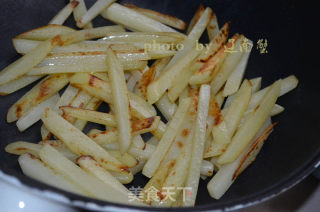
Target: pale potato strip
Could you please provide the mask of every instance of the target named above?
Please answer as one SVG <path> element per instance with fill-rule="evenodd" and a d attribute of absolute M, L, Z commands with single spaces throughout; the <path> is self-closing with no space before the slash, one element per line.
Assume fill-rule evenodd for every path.
<path fill-rule="evenodd" d="M 73 13 L 75 22 L 77 23 L 83 16 L 87 11 L 87 6 L 86 8 L 85 1 L 83 0 L 76 0 L 79 2 L 78 6 L 74 9 Z M 93 28 L 93 26 L 91 22 L 88 23 L 88 24 L 84 26 L 85 29 L 89 28 Z M 69 0 L 72 1 L 74 0 Z"/>
<path fill-rule="evenodd" d="M 179 104 L 185 97 L 186 99 L 189 95 L 189 92 L 190 88 L 191 87 L 187 86 L 180 95 L 179 98 Z"/>
<path fill-rule="evenodd" d="M 165 132 L 167 128 L 166 124 L 164 122 L 160 121 L 160 122 L 157 129 L 151 132 L 158 140 L 160 140 Z"/>
<path fill-rule="evenodd" d="M 222 91 L 218 92 L 218 94 L 216 94 L 215 98 L 219 106 L 220 107 L 221 107 L 223 103 L 225 98 L 222 94 Z"/>
<path fill-rule="evenodd" d="M 285 108 L 280 105 L 276 104 L 275 105 L 272 109 L 272 110 L 270 114 L 270 116 L 274 116 L 279 114 L 283 112 L 285 109 Z"/>
<path fill-rule="evenodd" d="M 73 32 L 77 31 L 76 30 L 62 25 L 46 25 L 23 33 L 15 37 L 14 39 L 18 38 L 21 39 L 26 39 L 33 40 L 44 41 L 52 38 L 58 35 L 67 34 Z"/>
<path fill-rule="evenodd" d="M 257 140 L 262 136 L 262 140 L 263 140 L 267 139 L 268 135 L 269 135 L 270 131 L 268 133 L 268 127 L 271 123 L 271 122 L 270 118 L 268 118 L 260 129 L 256 136 L 241 154 L 234 162 L 225 165 L 221 165 L 217 162 L 215 157 L 211 161 L 219 167 L 218 171 L 210 181 L 207 186 L 208 191 L 211 197 L 215 199 L 220 199 L 223 195 L 229 188 L 235 180 L 234 175 L 240 165 L 240 163 L 242 159 L 250 150 L 250 148 L 255 142 Z"/>
<path fill-rule="evenodd" d="M 144 149 L 142 149 L 135 147 L 131 147 L 128 152 L 132 155 L 140 159 L 148 160 L 151 156 L 155 150 L 156 148 L 156 146 L 148 143 L 146 143 Z"/>
<path fill-rule="evenodd" d="M 53 111 L 48 108 L 44 113 L 42 117 L 42 121 L 43 121 L 47 129 L 51 132 L 66 144 L 71 151 L 78 155 L 90 155 L 94 157 L 102 166 L 108 170 L 111 170 L 117 172 L 127 172 L 127 174 L 131 174 L 127 170 L 126 166 L 113 157 L 101 147 L 67 121 Z"/>
<path fill-rule="evenodd" d="M 113 4 L 109 6 L 109 7 L 102 11 L 101 15 L 106 19 L 125 26 L 130 30 L 146 32 L 176 32 L 175 30 L 159 22 L 145 16 L 133 10 L 121 5 L 117 3 L 113 3 Z"/>
<path fill-rule="evenodd" d="M 31 40 L 19 38 L 13 38 L 12 41 L 14 47 L 17 53 L 21 54 L 25 54 L 29 52 L 33 49 L 35 48 L 43 42 L 44 41 Z"/>
<path fill-rule="evenodd" d="M 225 96 L 229 96 L 235 93 L 239 88 L 244 75 L 249 58 L 252 48 L 253 44 L 254 43 L 246 38 L 242 41 L 249 43 L 247 45 L 251 46 L 250 49 L 246 50 L 242 49 L 242 51 L 245 51 L 244 55 L 241 58 L 239 63 L 229 77 L 224 87 L 223 94 Z"/>
<path fill-rule="evenodd" d="M 260 77 L 256 77 L 258 78 L 254 78 L 249 80 L 252 85 L 252 94 L 255 93 L 260 90 L 261 86 L 261 82 L 262 78 Z M 223 108 L 224 110 L 230 106 L 235 96 L 235 94 L 228 96 L 228 98 L 227 98 Z M 222 91 L 219 93 L 221 94 L 224 92 Z"/>
<path fill-rule="evenodd" d="M 167 58 L 160 59 L 154 62 L 150 68 L 148 70 L 144 72 L 141 78 L 138 83 L 137 88 L 135 92 L 146 100 L 147 100 L 147 91 L 148 87 L 157 76 L 159 76 L 160 73 L 163 69 L 169 62 L 170 61 L 170 57 L 165 57 Z"/>
<path fill-rule="evenodd" d="M 5 147 L 5 151 L 11 154 L 20 155 L 22 155 L 26 153 L 29 153 L 33 155 L 38 157 L 39 156 L 39 152 L 42 147 L 41 145 L 28 142 L 21 141 L 17 141 L 9 144 Z"/>
<path fill-rule="evenodd" d="M 101 58 L 100 56 L 94 57 L 90 56 L 89 58 L 82 57 L 74 58 L 77 62 L 72 64 L 58 65 L 51 66 L 51 65 L 42 66 L 38 66 L 31 69 L 27 74 L 28 75 L 33 75 L 31 76 L 38 75 L 54 74 L 65 73 L 79 73 L 106 72 L 107 68 L 105 61 L 106 56 L 104 55 L 103 54 Z M 121 61 L 121 64 L 124 70 L 128 71 L 140 69 L 144 69 L 147 65 L 147 61 L 143 60 L 139 60 L 129 61 L 125 60 L 127 61 Z"/>
<path fill-rule="evenodd" d="M 159 166 L 165 155 L 173 142 L 176 135 L 182 125 L 184 120 L 186 116 L 186 114 L 191 104 L 191 99 L 187 98 L 186 99 L 182 101 L 177 110 L 177 111 L 167 127 L 167 129 L 162 137 L 160 142 L 155 151 L 150 158 L 146 164 L 144 168 L 142 173 L 149 178 L 152 177 L 155 172 Z"/>
<path fill-rule="evenodd" d="M 195 116 L 194 114 L 190 114 L 189 111 L 192 109 L 189 109 L 188 113 L 185 118 L 183 124 L 177 132 L 173 142 L 170 147 L 160 165 L 161 167 L 167 161 L 171 159 L 177 159 L 181 152 L 182 152 L 186 142 L 189 142 L 186 140 L 192 140 L 193 138 L 191 133 L 193 129 L 195 120 Z"/>
<path fill-rule="evenodd" d="M 178 157 L 174 166 L 169 172 L 169 173 L 164 182 L 162 186 L 162 190 L 160 190 L 161 194 L 158 196 L 166 196 L 166 193 L 161 191 L 165 188 L 171 187 L 176 191 L 170 195 L 173 200 L 172 201 L 169 197 L 164 201 L 153 201 L 152 204 L 154 206 L 170 207 L 174 203 L 181 192 L 182 190 L 177 188 L 180 188 L 186 185 L 185 184 L 190 165 L 192 152 L 192 140 L 193 139 L 188 139 L 185 141 L 185 145 L 182 150 L 182 151 Z M 193 138 L 193 131 L 190 132 L 191 136 L 189 137 Z M 190 191 L 194 192 L 193 190 Z"/>
<path fill-rule="evenodd" d="M 88 137 L 90 138 L 98 144 L 101 145 L 105 146 L 107 144 L 112 144 L 116 142 L 118 142 L 118 133 L 116 129 L 111 129 L 104 131 L 102 131 L 94 129 L 88 133 Z M 117 150 L 119 149 L 118 147 Z"/>
<path fill-rule="evenodd" d="M 157 146 L 159 144 L 159 140 L 154 136 L 150 138 L 147 142 L 149 144 L 151 144 Z"/>
<path fill-rule="evenodd" d="M 78 89 L 78 93 L 76 95 L 69 104 L 70 106 L 75 107 L 85 108 L 85 107 L 89 102 L 92 98 L 92 96 L 83 91 Z M 71 123 L 74 123 L 76 119 L 72 117 L 65 114 L 61 113 L 63 111 L 59 110 L 55 110 L 60 116 L 60 113 L 63 117 L 65 119 Z"/>
<path fill-rule="evenodd" d="M 93 111 L 96 111 L 99 107 L 103 101 L 97 98 L 93 97 L 92 97 L 88 103 L 86 104 L 85 109 Z M 75 127 L 82 131 L 83 131 L 86 126 L 88 122 L 89 121 L 78 119 L 72 124 L 75 126 Z"/>
<path fill-rule="evenodd" d="M 103 80 L 108 82 L 109 81 L 108 74 L 106 72 L 102 73 L 98 73 L 100 72 L 96 73 L 93 73 L 93 75 Z"/>
<path fill-rule="evenodd" d="M 115 116 L 117 123 L 120 148 L 121 153 L 125 153 L 128 149 L 131 143 L 132 136 L 131 134 L 132 130 L 130 120 L 131 118 L 129 108 L 129 103 L 128 92 L 124 75 L 124 72 L 119 61 L 113 51 L 109 48 L 107 51 L 108 77 L 109 76 L 112 94 L 113 103 Z"/>
<path fill-rule="evenodd" d="M 131 183 L 133 180 L 133 174 L 129 173 L 131 174 L 127 175 L 129 174 L 125 174 L 117 172 L 110 171 L 110 172 L 120 183 L 125 184 Z M 131 168 L 127 169 L 130 170 L 130 169 Z"/>
<path fill-rule="evenodd" d="M 130 168 L 131 168 L 137 165 L 138 161 L 134 157 L 127 153 L 127 152 L 122 154 L 119 150 L 108 150 L 109 154 L 111 155 L 122 163 L 129 167 Z"/>
<path fill-rule="evenodd" d="M 189 68 L 190 63 L 199 55 L 199 51 L 197 51 L 194 49 L 190 51 L 183 57 L 170 67 L 167 71 L 163 72 L 160 76 L 149 85 L 147 93 L 148 101 L 151 105 L 152 104 L 159 100 L 164 93 L 172 84 L 175 77 L 180 75 L 184 70 Z"/>
<path fill-rule="evenodd" d="M 14 142 L 9 144 L 5 147 L 5 151 L 11 154 L 20 155 L 22 155 L 28 153 L 33 155 L 37 157 L 39 157 L 39 153 L 43 145 L 46 143 L 50 144 L 52 146 L 64 155 L 69 159 L 75 161 L 75 160 L 77 157 L 77 156 L 68 150 L 64 145 L 60 145 L 59 142 L 55 141 L 51 141 L 47 140 L 48 141 L 42 141 L 37 144 L 28 142 L 20 141 Z"/>
<path fill-rule="evenodd" d="M 132 145 L 133 143 L 132 147 L 135 147 L 140 149 L 144 149 L 145 147 L 145 143 L 143 139 L 140 135 L 134 135 L 132 139 Z M 158 124 L 160 121 L 160 117 L 158 117 L 155 119 L 155 123 Z"/>
<path fill-rule="evenodd" d="M 203 160 L 204 146 L 205 142 L 206 130 L 207 120 L 209 107 L 210 95 L 210 91 L 211 89 L 209 85 L 202 85 L 200 89 L 199 98 L 199 102 L 197 108 L 197 116 L 194 129 L 194 133 L 192 141 L 192 146 L 190 164 L 186 179 L 185 187 L 192 187 L 191 192 L 192 191 L 191 195 L 187 195 L 185 201 L 183 201 L 183 206 L 194 206 L 197 194 L 198 187 L 200 176 L 201 165 Z"/>
<path fill-rule="evenodd" d="M 203 5 L 201 3 L 200 5 L 196 11 L 195 14 L 191 20 L 189 24 L 187 29 L 187 33 L 186 33 L 187 35 L 190 34 L 191 30 L 193 29 L 195 25 L 199 20 L 205 9 Z"/>
<path fill-rule="evenodd" d="M 180 30 L 184 30 L 186 26 L 186 23 L 182 20 L 177 18 L 177 17 L 151 10 L 150 9 L 140 8 L 135 5 L 131 4 L 125 4 L 123 5 L 140 13 L 141 13 L 146 16 L 162 23 Z"/>
<path fill-rule="evenodd" d="M 96 97 L 108 103 L 112 103 L 112 99 L 111 95 L 110 84 L 98 78 L 93 75 L 87 74 L 75 74 L 71 79 L 71 84 L 84 90 L 91 95 Z M 154 108 L 150 105 L 143 99 L 137 95 L 133 93 L 129 92 L 128 94 L 130 105 L 131 115 L 139 119 L 143 119 L 148 118 L 152 116 L 156 116 L 156 112 Z M 161 127 L 160 131 L 163 131 L 165 127 L 165 124 L 160 122 L 159 127 Z"/>
<path fill-rule="evenodd" d="M 214 144 L 213 149 L 210 155 L 213 156 L 217 156 L 223 153 L 230 142 L 232 137 L 239 125 L 242 118 L 244 114 L 247 109 L 251 96 L 252 88 L 248 80 L 245 80 L 236 95 L 224 117 L 224 120 L 217 125 L 214 126 L 212 130 L 213 140 Z"/>
<path fill-rule="evenodd" d="M 1 85 L 0 88 L 0 95 L 4 96 L 15 92 L 25 87 L 42 78 L 42 76 L 24 76 L 20 78 L 12 81 L 6 84 Z"/>
<path fill-rule="evenodd" d="M 106 33 L 104 38 L 103 38 L 98 41 L 115 42 L 144 42 L 145 44 L 143 49 L 150 51 L 170 50 L 171 49 L 173 44 L 181 43 L 184 39 L 185 41 L 186 36 L 180 33 L 174 32 L 109 32 L 107 33 Z M 169 44 L 167 46 L 163 45 L 165 44 Z M 151 48 L 149 48 L 149 45 L 151 45 Z"/>
<path fill-rule="evenodd" d="M 46 66 L 74 64 L 84 63 L 93 61 L 102 63 L 102 60 L 106 60 L 106 52 L 104 51 L 98 51 L 96 52 L 67 52 L 55 53 L 51 53 L 38 65 L 41 66 Z M 123 63 L 129 61 L 147 60 L 151 59 L 149 55 L 147 53 L 138 51 L 136 52 L 121 53 L 117 53 L 117 58 Z"/>
<path fill-rule="evenodd" d="M 168 122 L 169 121 L 171 120 L 173 116 L 176 111 L 177 107 L 177 105 L 169 100 L 168 95 L 166 92 L 159 100 L 155 103 L 157 107 L 161 113 L 165 118 Z"/>
<path fill-rule="evenodd" d="M 17 127 L 20 132 L 23 132 L 41 119 L 41 115 L 46 108 L 48 108 L 52 109 L 55 105 L 57 101 L 58 101 L 60 97 L 58 93 L 48 99 L 37 105 L 33 107 L 20 117 L 18 121 L 16 123 Z"/>
<path fill-rule="evenodd" d="M 139 162 L 138 165 L 134 166 L 136 167 L 129 168 L 130 170 L 133 174 L 134 175 L 138 173 L 142 170 L 144 165 L 145 165 L 146 161 L 143 159 L 138 159 Z"/>
<path fill-rule="evenodd" d="M 166 67 L 165 70 L 166 71 L 178 61 L 182 58 L 186 56 L 188 53 L 196 44 L 196 43 L 200 38 L 206 28 L 206 27 L 213 12 L 212 11 L 209 7 L 207 7 L 195 25 L 192 29 L 192 30 L 188 35 L 188 36 L 184 41 L 182 44 L 183 45 L 183 49 L 177 52 Z"/>
<path fill-rule="evenodd" d="M 144 99 L 137 95 L 133 93 L 129 92 L 128 94 L 130 105 L 131 115 L 137 118 L 138 119 L 144 119 L 152 116 L 156 116 L 156 111 L 154 107 L 146 102 Z"/>
<path fill-rule="evenodd" d="M 183 91 L 188 85 L 188 83 L 190 79 L 195 72 L 196 70 L 189 67 L 190 68 L 186 68 L 179 73 L 179 74 L 175 76 L 170 87 L 168 89 L 168 97 L 171 102 L 175 102 Z"/>
<path fill-rule="evenodd" d="M 201 64 L 199 64 L 195 63 L 191 68 L 193 70 L 193 74 L 191 78 L 190 76 L 189 83 L 191 85 L 198 85 L 210 82 L 216 75 L 222 66 L 224 61 L 227 56 L 227 55 L 223 48 L 220 48 L 215 54 L 208 58 L 208 59 L 205 63 Z"/>
<path fill-rule="evenodd" d="M 252 92 L 254 93 L 261 89 L 261 85 L 262 77 L 255 77 L 257 78 L 250 79 L 250 83 L 252 84 Z"/>
<path fill-rule="evenodd" d="M 80 20 L 77 20 L 77 26 L 81 28 L 85 26 L 97 16 L 106 8 L 114 2 L 117 0 L 97 0 L 82 17 Z"/>
<path fill-rule="evenodd" d="M 120 192 L 112 187 L 107 185 L 93 176 L 88 174 L 79 167 L 66 158 L 61 154 L 53 148 L 48 145 L 44 145 L 40 152 L 40 157 L 42 161 L 43 161 L 56 171 L 72 182 L 76 186 L 80 188 L 86 192 L 88 196 L 103 200 L 110 201 L 118 202 L 119 203 L 124 201 L 128 204 L 139 204 L 136 202 L 132 202 L 128 201 L 128 196 Z"/>
<path fill-rule="evenodd" d="M 142 148 L 138 146 L 135 144 L 130 147 L 128 151 L 128 153 L 137 158 L 145 160 L 145 159 L 149 159 L 151 155 L 154 151 L 156 147 L 155 145 L 147 143 L 143 143 L 143 147 Z M 119 143 L 115 140 L 111 142 L 111 140 L 108 141 L 104 140 L 97 140 L 100 138 L 98 137 L 94 138 L 91 139 L 95 141 L 95 142 L 99 144 L 104 148 L 108 150 L 112 150 L 115 151 L 120 149 L 119 147 Z M 96 129 L 92 129 L 88 134 L 89 137 L 91 137 L 96 134 L 98 134 L 104 132 Z M 133 136 L 133 144 L 135 139 L 136 138 L 142 137 L 138 135 L 134 135 L 136 136 Z"/>
<path fill-rule="evenodd" d="M 202 176 L 206 176 L 208 177 L 213 175 L 214 167 L 212 163 L 210 161 L 206 160 L 202 160 L 200 171 L 200 173 Z"/>
<path fill-rule="evenodd" d="M 234 39 L 234 44 L 232 44 L 232 40 L 229 40 L 228 44 L 224 46 L 226 49 L 234 47 L 233 51 L 237 51 L 235 52 L 227 52 L 227 55 L 223 63 L 211 82 L 212 93 L 215 95 L 222 87 L 225 83 L 229 77 L 230 75 L 239 63 L 244 53 L 244 52 L 239 51 L 240 46 L 244 38 L 244 36 L 243 35 L 237 36 L 237 34 L 231 39 Z"/>
<path fill-rule="evenodd" d="M 277 115 L 281 113 L 286 109 L 280 105 L 277 104 L 276 103 L 272 109 L 271 113 L 270 114 L 271 117 Z M 254 109 L 248 109 L 244 114 L 244 119 L 251 113 Z"/>
<path fill-rule="evenodd" d="M 169 173 L 170 169 L 175 165 L 176 161 L 177 160 L 168 160 L 164 165 L 159 167 L 152 178 L 149 180 L 141 192 L 145 195 L 143 195 L 145 203 L 150 204 L 151 204 L 152 200 L 150 197 L 148 201 L 148 192 L 150 192 L 152 188 L 153 187 L 158 190 L 160 191 L 162 188 L 162 186 Z"/>
<path fill-rule="evenodd" d="M 153 131 L 158 127 L 160 120 L 160 116 L 155 116 L 157 117 L 151 117 L 143 120 L 133 121 L 131 124 L 132 131 L 131 134 L 135 136 L 135 135 L 139 135 L 145 133 Z M 97 133 L 90 132 L 89 137 L 96 142 L 101 145 L 111 143 L 117 142 L 119 139 L 119 130 L 115 129 L 112 129 L 108 130 L 95 132 Z M 134 141 L 141 143 L 138 141 L 136 141 L 137 138 L 134 139 L 134 136 L 133 138 L 133 142 L 136 142 Z M 142 144 L 138 144 L 138 146 L 144 146 L 144 141 Z"/>
<path fill-rule="evenodd" d="M 0 72 L 0 85 L 6 84 L 23 76 L 35 66 L 40 63 L 59 41 L 59 37 L 55 37 L 44 42 L 28 53 L 9 65 Z"/>
<path fill-rule="evenodd" d="M 211 154 L 212 151 L 214 146 L 215 146 L 213 140 L 212 133 L 211 133 L 214 126 L 217 125 L 223 121 L 223 111 L 221 111 L 221 108 L 220 108 L 223 102 L 224 97 L 222 96 L 222 92 L 219 92 L 215 97 L 211 94 L 210 102 L 209 107 L 209 112 L 207 120 L 207 126 L 206 138 L 205 147 L 204 158 L 212 157 Z"/>
<path fill-rule="evenodd" d="M 98 41 L 86 40 L 88 41 L 83 41 L 65 46 L 56 46 L 52 51 L 52 53 L 71 52 L 98 52 L 105 51 L 108 46 L 113 50 L 117 52 L 122 53 L 126 52 L 129 53 L 134 53 L 146 51 L 150 54 L 156 54 L 175 53 L 175 51 L 169 50 L 149 50 L 144 48 L 144 43 L 142 43 L 141 47 L 137 47 L 137 42 L 130 42 L 102 41 Z M 14 38 L 12 41 L 15 49 L 18 53 L 23 54 L 27 53 L 36 47 L 44 41 L 30 40 L 26 39 Z"/>
<path fill-rule="evenodd" d="M 119 32 L 124 31 L 123 27 L 118 25 L 115 25 L 111 26 L 106 26 L 93 28 L 89 29 L 85 29 L 65 34 L 60 35 L 59 46 L 63 46 L 82 41 L 87 40 L 95 39 L 103 37 L 109 32 Z"/>
<path fill-rule="evenodd" d="M 255 161 L 256 157 L 259 153 L 265 141 L 265 136 L 267 136 L 272 132 L 274 127 L 279 123 L 277 122 L 275 122 L 268 127 L 259 138 L 255 140 L 255 142 L 251 145 L 249 150 L 245 156 L 243 156 L 242 161 L 241 159 L 240 165 L 237 169 L 233 176 L 233 179 L 236 179 L 249 165 Z"/>
<path fill-rule="evenodd" d="M 7 122 L 11 123 L 12 122 L 16 121 L 18 119 L 31 108 L 39 104 L 49 98 L 55 94 L 64 87 L 66 86 L 69 81 L 69 77 L 65 74 L 62 74 L 58 75 L 52 75 L 47 77 L 42 80 L 23 96 L 13 105 L 9 108 L 7 115 Z"/>
<path fill-rule="evenodd" d="M 60 106 L 66 106 L 71 104 L 75 97 L 79 94 L 79 90 L 71 85 L 68 85 L 68 86 L 61 96 L 59 100 L 60 101 L 57 101 L 54 108 L 52 109 L 55 111 L 59 111 L 60 114 L 62 114 L 62 111 L 60 110 Z M 80 98 L 79 96 L 76 98 Z"/>
<path fill-rule="evenodd" d="M 192 85 L 202 84 L 211 81 L 215 74 L 219 68 L 219 64 L 221 64 L 226 54 L 224 51 L 223 47 L 228 37 L 230 25 L 228 21 L 221 29 L 215 38 L 215 39 L 211 40 L 209 44 L 196 44 L 198 45 L 202 45 L 202 51 L 200 47 L 197 47 L 201 52 L 199 56 L 191 68 L 196 71 L 190 79 L 189 83 Z"/>
<path fill-rule="evenodd" d="M 289 92 L 295 88 L 296 88 L 298 84 L 298 79 L 293 75 L 291 75 L 287 77 L 282 79 L 281 84 L 280 95 L 278 96 L 281 96 Z M 248 109 L 253 109 L 258 105 L 262 98 L 267 92 L 269 90 L 270 86 L 267 87 L 253 94 L 249 104 Z"/>
<path fill-rule="evenodd" d="M 216 15 L 214 14 L 213 14 L 207 26 L 207 31 L 209 39 L 211 42 L 214 38 L 215 39 L 216 36 L 219 32 L 219 28 Z"/>
<path fill-rule="evenodd" d="M 75 118 L 84 120 L 100 124 L 105 125 L 112 127 L 116 127 L 117 125 L 117 123 L 113 115 L 106 113 L 90 110 L 68 106 L 61 106 L 60 108 L 63 112 L 69 116 L 75 117 Z"/>
<path fill-rule="evenodd" d="M 136 85 L 138 81 L 135 77 L 131 75 L 127 81 L 127 83 L 126 81 L 128 91 L 129 91 L 133 92 Z"/>
<path fill-rule="evenodd" d="M 272 85 L 268 91 L 263 97 L 259 104 L 252 113 L 251 112 L 242 125 L 237 131 L 228 147 L 224 153 L 218 158 L 218 163 L 223 164 L 229 163 L 234 161 L 238 157 L 248 144 L 253 138 L 258 131 L 269 116 L 272 109 L 276 101 L 279 96 L 281 87 L 281 80 L 278 80 Z"/>
<path fill-rule="evenodd" d="M 109 83 L 91 74 L 87 73 L 78 73 L 74 75 L 73 76 L 70 80 L 71 85 L 84 91 L 91 95 L 96 97 L 99 98 L 107 103 L 112 103 L 112 97 L 110 85 Z"/>
<path fill-rule="evenodd" d="M 28 154 L 22 154 L 18 159 L 18 161 L 23 173 L 27 176 L 31 178 L 46 184 L 59 188 L 63 190 L 82 195 L 86 195 L 86 193 L 82 190 L 74 185 L 72 183 L 43 163 L 37 158 L 32 155 Z"/>
<path fill-rule="evenodd" d="M 57 13 L 57 15 L 53 17 L 49 24 L 53 24 L 62 25 L 67 19 L 70 16 L 74 9 L 75 8 L 78 6 L 79 2 L 75 0 L 73 0 Z"/>
<path fill-rule="evenodd" d="M 93 175 L 97 178 L 103 182 L 107 185 L 118 191 L 125 195 L 128 195 L 130 192 L 126 187 L 121 184 L 118 180 L 107 171 L 103 168 L 90 156 L 82 156 L 77 159 L 77 162 L 82 169 L 89 173 Z"/>

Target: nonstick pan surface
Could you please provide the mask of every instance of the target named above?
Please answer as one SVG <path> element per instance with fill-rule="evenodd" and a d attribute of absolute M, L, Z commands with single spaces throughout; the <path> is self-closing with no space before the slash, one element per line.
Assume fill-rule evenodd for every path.
<path fill-rule="evenodd" d="M 196 1 L 190 0 L 131 0 L 119 2 L 133 3 L 139 6 L 174 15 L 189 22 L 200 3 L 211 7 L 216 14 L 220 27 L 225 21 L 231 20 L 231 35 L 237 32 L 242 33 L 256 44 L 259 39 L 266 39 L 268 43 L 266 54 L 260 54 L 259 50 L 254 48 L 247 67 L 246 78 L 263 77 L 263 87 L 280 78 L 294 73 L 300 80 L 298 87 L 293 91 L 279 99 L 278 103 L 286 108 L 284 112 L 273 118 L 273 121 L 279 121 L 280 123 L 269 137 L 257 159 L 247 170 L 243 172 L 223 197 L 219 200 L 215 200 L 210 197 L 206 189 L 207 180 L 200 183 L 196 207 L 183 210 L 208 210 L 223 209 L 230 210 L 255 204 L 272 197 L 291 187 L 313 171 L 319 163 L 320 157 L 320 142 L 319 138 L 320 122 L 320 105 L 319 96 L 320 86 L 318 74 L 319 66 L 316 27 L 319 19 L 316 7 L 308 4 L 304 1 L 281 0 L 277 1 L 229 0 Z M 8 143 L 20 140 L 35 142 L 40 140 L 40 122 L 23 133 L 19 133 L 15 125 L 6 123 L 6 114 L 10 106 L 32 87 L 32 85 L 13 94 L 0 98 L 0 176 L 6 180 L 11 176 L 17 178 L 24 185 L 30 187 L 37 193 L 49 190 L 62 195 L 67 203 L 90 209 L 95 205 L 104 210 L 125 210 L 130 208 L 137 210 L 151 210 L 151 208 L 140 208 L 100 201 L 71 194 L 35 181 L 23 175 L 19 167 L 16 156 L 5 153 L 4 148 Z M 19 57 L 12 45 L 11 38 L 28 30 L 45 25 L 68 2 L 63 0 L 50 1 L 32 0 L 2 0 L 0 8 L 0 69 L 2 69 Z M 143 186 L 147 182 L 147 178 L 138 173 L 133 183 L 127 186 Z M 94 21 L 94 26 L 102 26 L 110 23 L 100 17 Z M 75 26 L 71 18 L 66 21 L 66 25 Z M 88 7 L 96 1 L 86 0 Z M 206 35 L 202 41 L 206 43 Z M 46 191 L 43 196 L 48 196 Z"/>

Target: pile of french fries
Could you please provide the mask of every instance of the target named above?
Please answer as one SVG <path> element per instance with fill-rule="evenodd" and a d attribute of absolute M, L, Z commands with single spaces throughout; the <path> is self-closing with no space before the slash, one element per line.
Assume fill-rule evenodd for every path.
<path fill-rule="evenodd" d="M 278 80 L 269 86 L 261 89 L 261 78 L 243 79 L 250 51 L 228 52 L 231 47 L 238 48 L 246 42 L 253 43 L 242 34 L 235 34 L 229 39 L 229 21 L 219 28 L 216 16 L 209 7 L 200 6 L 187 28 L 185 22 L 175 17 L 132 5 L 121 5 L 112 0 L 99 0 L 87 11 L 84 0 L 71 0 L 47 25 L 21 34 L 13 38 L 14 49 L 23 56 L 0 72 L 0 95 L 8 95 L 37 81 L 36 85 L 9 108 L 7 122 L 15 122 L 21 133 L 40 120 L 44 123 L 40 129 L 42 138 L 40 143 L 20 141 L 14 142 L 5 147 L 8 153 L 19 155 L 18 161 L 24 174 L 42 182 L 73 193 L 103 200 L 126 204 L 173 207 L 194 206 L 200 179 L 212 177 L 207 186 L 210 197 L 220 199 L 239 175 L 253 162 L 276 123 L 271 123 L 271 117 L 282 112 L 284 108 L 276 103 L 277 99 L 295 88 L 299 82 L 294 75 Z M 140 171 L 150 179 L 138 195 L 123 185 L 132 182 L 134 175 Z M 93 27 L 92 20 L 99 15 L 117 24 L 112 26 Z M 80 31 L 62 25 L 72 13 Z M 92 129 L 85 135 L 84 129 L 89 121 L 104 126 L 104 130 Z M 202 35 L 206 31 L 211 42 L 200 49 L 196 48 Z M 110 109 L 108 113 L 97 111 L 102 102 L 108 103 Z M 147 142 L 140 135 L 151 132 L 152 136 Z M 156 190 L 155 196 L 150 196 L 148 191 Z M 165 192 L 168 187 L 174 188 L 171 192 Z M 187 30 L 185 34 L 177 31 Z M 155 107 L 162 113 L 157 114 Z"/>

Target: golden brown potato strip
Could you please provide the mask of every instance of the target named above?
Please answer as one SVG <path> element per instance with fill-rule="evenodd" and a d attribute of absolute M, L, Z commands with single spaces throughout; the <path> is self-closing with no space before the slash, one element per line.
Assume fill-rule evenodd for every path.
<path fill-rule="evenodd" d="M 169 26 L 171 26 L 180 30 L 184 30 L 186 26 L 186 23 L 182 20 L 176 17 L 171 15 L 165 14 L 155 11 L 148 9 L 140 8 L 133 4 L 124 4 L 124 6 L 125 6 L 138 12 L 139 12 L 148 17 L 158 21 Z"/>
<path fill-rule="evenodd" d="M 65 86 L 66 86 L 69 81 L 69 79 L 68 75 L 64 74 L 61 74 L 57 75 L 52 75 L 47 77 L 41 81 L 34 87 L 22 97 L 12 106 L 9 108 L 7 116 L 7 120 L 9 123 L 17 120 L 31 108 L 39 104 L 49 98 L 55 94 Z"/>

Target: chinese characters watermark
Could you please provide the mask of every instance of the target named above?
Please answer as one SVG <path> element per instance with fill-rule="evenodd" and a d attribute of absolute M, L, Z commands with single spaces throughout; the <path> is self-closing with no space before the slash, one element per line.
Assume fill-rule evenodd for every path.
<path fill-rule="evenodd" d="M 185 49 L 185 47 L 183 43 L 174 44 L 174 43 L 168 44 L 170 43 L 157 43 L 156 40 L 153 40 L 152 43 L 145 43 L 144 45 L 144 49 L 146 52 L 151 51 L 167 51 L 172 50 L 181 51 Z M 251 52 L 254 46 L 253 42 L 246 38 L 244 38 L 242 42 L 238 45 L 236 47 L 235 42 L 236 42 L 234 38 L 230 38 L 227 45 L 224 45 L 225 52 L 231 53 L 244 52 Z M 264 54 L 268 53 L 267 46 L 268 48 L 268 40 L 264 38 L 263 39 L 259 39 L 256 43 L 256 48 L 259 52 L 260 54 Z M 196 40 L 194 47 L 196 51 L 202 51 L 206 54 L 209 52 L 212 47 L 212 43 L 207 44 L 203 44 Z"/>
<path fill-rule="evenodd" d="M 151 202 L 155 201 L 156 202 L 160 202 L 170 201 L 174 202 L 178 200 L 176 199 L 179 193 L 180 194 L 181 194 L 182 199 L 180 199 L 184 202 L 185 201 L 187 196 L 192 196 L 192 188 L 190 187 L 173 187 L 175 186 L 167 187 L 163 187 L 160 189 L 155 188 L 157 187 L 151 186 L 144 190 L 144 189 L 139 186 L 137 187 L 133 186 L 129 188 L 128 199 L 130 201 Z"/>
<path fill-rule="evenodd" d="M 267 49 L 268 43 L 267 39 L 259 39 L 257 42 L 257 48 L 260 52 L 260 54 L 264 54 L 268 53 Z"/>

